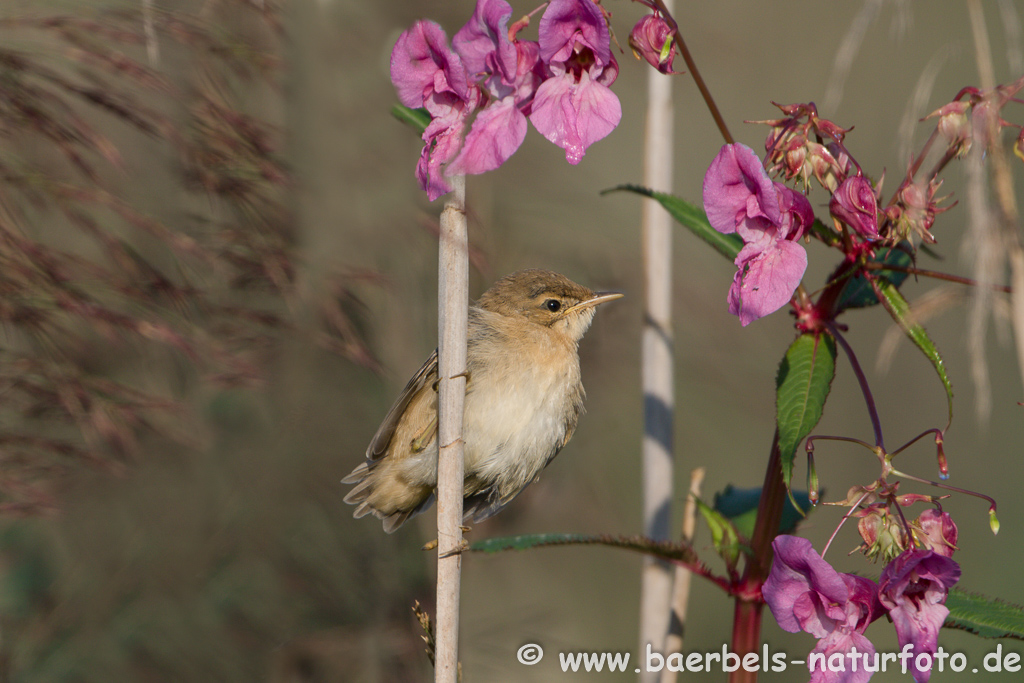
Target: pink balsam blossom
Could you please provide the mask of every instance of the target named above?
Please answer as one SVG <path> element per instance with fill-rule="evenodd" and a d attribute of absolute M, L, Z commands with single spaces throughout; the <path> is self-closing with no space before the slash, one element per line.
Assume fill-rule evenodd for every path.
<path fill-rule="evenodd" d="M 448 48 L 446 34 L 440 26 L 433 22 L 422 20 L 417 22 L 400 36 L 393 49 L 391 57 L 391 77 L 403 105 L 414 108 L 426 108 L 432 119 L 422 135 L 425 144 L 416 168 L 416 176 L 431 201 L 450 191 L 443 167 L 457 155 L 462 145 L 463 131 L 469 117 L 479 101 L 479 90 L 468 82 L 465 68 L 459 56 Z"/>
<path fill-rule="evenodd" d="M 709 222 L 717 231 L 727 234 L 736 232 L 743 239 L 744 245 L 734 261 L 738 268 L 728 298 L 730 312 L 738 316 L 743 326 L 782 307 L 790 300 L 806 269 L 807 263 L 806 251 L 796 242 L 815 219 L 806 196 L 770 179 L 754 151 L 743 144 L 726 144 L 708 168 L 703 185 L 703 200 Z"/>
<path fill-rule="evenodd" d="M 460 152 L 447 169 L 448 174 L 478 174 L 498 168 L 517 150 L 524 140 L 528 128 L 527 119 L 520 107 L 532 98 L 540 81 L 538 74 L 536 49 L 511 41 L 507 25 L 513 9 L 505 0 L 479 0 L 473 18 L 452 38 L 453 49 L 460 55 L 472 79 L 478 79 L 488 101 L 473 121 Z"/>
<path fill-rule="evenodd" d="M 926 683 L 930 677 L 931 669 L 917 668 L 917 656 L 923 653 L 934 655 L 937 650 L 938 632 L 949 612 L 945 606 L 948 590 L 960 579 L 960 567 L 954 560 L 930 550 L 912 549 L 902 553 L 884 569 L 880 579 L 879 598 L 889 614 L 896 629 L 899 646 L 903 648 L 909 644 L 913 646 L 912 674 L 917 683 Z"/>
<path fill-rule="evenodd" d="M 621 107 L 618 99 L 609 88 L 618 75 L 618 66 L 611 52 L 609 30 L 599 9 L 591 0 L 552 0 L 539 23 L 540 58 L 550 71 L 550 77 L 539 86 L 533 104 L 530 119 L 536 129 L 548 140 L 565 149 L 567 162 L 578 164 L 589 146 L 608 135 L 618 124 L 621 118 Z"/>
<path fill-rule="evenodd" d="M 832 666 L 812 666 L 810 683 L 867 683 L 872 673 L 864 670 L 862 655 L 872 661 L 876 650 L 863 633 L 867 626 L 883 612 L 877 596 L 877 587 L 873 581 L 859 576 L 839 573 L 815 552 L 809 540 L 782 534 L 773 541 L 774 557 L 771 573 L 762 588 L 762 594 L 780 627 L 789 632 L 804 631 L 820 639 L 808 660 L 809 665 L 822 659 L 813 655 L 823 655 L 825 663 L 843 662 L 842 670 Z M 847 654 L 852 654 L 855 648 L 859 666 L 853 667 Z"/>

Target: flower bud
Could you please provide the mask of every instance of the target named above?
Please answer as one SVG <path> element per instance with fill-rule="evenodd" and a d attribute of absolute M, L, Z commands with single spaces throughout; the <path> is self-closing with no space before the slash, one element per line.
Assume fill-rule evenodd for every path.
<path fill-rule="evenodd" d="M 630 33 L 628 41 L 634 55 L 639 59 L 644 59 L 660 72 L 666 74 L 678 73 L 672 70 L 672 63 L 676 54 L 676 47 L 674 39 L 674 33 L 662 16 L 655 14 L 650 14 L 643 17 L 634 27 Z"/>
<path fill-rule="evenodd" d="M 906 549 L 907 545 L 907 536 L 900 520 L 897 516 L 892 515 L 884 505 L 876 504 L 860 512 L 861 518 L 858 524 L 858 530 L 864 542 L 861 547 L 866 557 L 873 561 L 881 558 L 886 564 Z"/>
<path fill-rule="evenodd" d="M 972 140 L 971 123 L 967 116 L 967 112 L 971 106 L 970 102 L 964 102 L 954 101 L 940 108 L 925 118 L 938 117 L 937 129 L 958 158 L 964 156 L 970 148 Z"/>
<path fill-rule="evenodd" d="M 945 557 L 951 557 L 956 548 L 956 544 L 958 536 L 958 529 L 948 513 L 944 513 L 933 508 L 924 511 L 912 524 L 917 541 L 925 548 Z"/>
<path fill-rule="evenodd" d="M 831 214 L 862 236 L 870 240 L 878 238 L 878 209 L 875 194 L 869 182 L 861 176 L 851 176 L 842 182 L 836 189 L 831 199 L 829 209 Z"/>

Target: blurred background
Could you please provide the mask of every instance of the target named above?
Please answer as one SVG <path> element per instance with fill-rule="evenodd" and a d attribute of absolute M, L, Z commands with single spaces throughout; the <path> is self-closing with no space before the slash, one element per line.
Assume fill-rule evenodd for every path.
<path fill-rule="evenodd" d="M 473 2 L 355 2 L 344 0 L 157 2 L 7 0 L 0 11 L 0 143 L 4 348 L 1 495 L 6 514 L 0 532 L 0 681 L 431 681 L 412 606 L 417 600 L 432 612 L 434 556 L 419 547 L 436 536 L 432 511 L 388 537 L 373 518 L 353 520 L 339 481 L 356 465 L 393 399 L 436 344 L 436 230 L 441 202 L 428 203 L 412 175 L 422 142 L 387 113 L 396 99 L 387 73 L 391 45 L 415 19 L 429 16 L 453 35 L 473 12 Z M 473 527 L 470 539 L 539 532 L 639 533 L 641 400 L 638 359 L 642 303 L 638 197 L 598 191 L 640 181 L 646 71 L 626 50 L 614 89 L 623 105 L 622 124 L 574 167 L 535 131 L 500 170 L 468 180 L 474 298 L 499 276 L 527 266 L 554 269 L 594 289 L 620 289 L 628 298 L 601 309 L 580 350 L 588 407 L 573 439 L 542 477 L 499 516 Z M 773 104 L 815 101 L 822 116 L 850 128 L 847 144 L 867 172 L 893 188 L 932 127 L 917 121 L 979 81 L 965 4 L 727 0 L 684 6 L 676 15 L 691 50 L 737 139 L 761 151 L 767 128 L 741 122 L 777 117 Z M 792 320 L 782 312 L 742 329 L 725 304 L 734 267 L 681 229 L 674 247 L 677 491 L 686 491 L 692 467 L 706 466 L 705 498 L 727 486 L 760 487 L 773 430 L 775 370 L 793 335 Z M 461 654 L 465 681 L 559 681 L 558 651 L 636 651 L 640 556 L 585 546 L 464 558 Z M 990 534 L 983 501 L 958 495 L 943 504 L 960 526 L 961 586 L 1022 604 L 1021 384 L 1006 322 L 997 313 L 983 350 L 991 387 L 978 391 L 968 350 L 967 297 L 946 285 L 939 309 L 926 322 L 956 388 L 956 416 L 944 442 L 954 485 L 996 497 L 1003 531 Z M 930 364 L 902 338 L 883 354 L 892 321 L 879 309 L 846 313 L 850 339 L 868 373 L 890 448 L 946 421 L 945 394 Z M 722 141 L 688 76 L 675 76 L 676 194 L 699 203 L 701 179 Z M 733 605 L 719 592 L 695 582 L 685 651 L 719 650 L 729 637 Z M 828 500 L 877 477 L 877 460 L 852 445 L 821 442 L 816 465 Z M 870 423 L 849 364 L 842 357 L 819 433 L 871 439 Z M 998 82 L 1021 76 L 1019 4 L 984 3 Z M 922 255 L 920 266 L 972 275 L 963 203 L 937 218 L 938 261 Z M 844 556 L 860 543 L 852 526 L 841 531 L 828 557 L 842 571 L 879 572 L 859 555 Z M 996 643 L 943 631 L 939 643 L 977 665 Z M 799 658 L 815 645 L 807 634 L 785 634 L 766 618 L 763 640 Z M 622 0 L 604 0 L 621 46 L 644 8 Z M 840 519 L 841 509 L 823 507 L 802 528 L 820 550 Z M 899 457 L 906 472 L 934 479 L 935 450 L 924 442 Z M 814 242 L 805 283 L 814 290 L 834 265 L 834 257 Z M 882 620 L 867 631 L 880 652 L 896 650 L 894 631 Z M 517 663 L 516 650 L 538 642 L 549 655 L 533 668 Z M 942 190 L 964 199 L 965 171 L 954 163 Z M 902 289 L 911 302 L 938 288 L 924 279 Z M 580 674 L 590 680 L 622 680 L 624 674 Z M 719 674 L 686 674 L 683 680 L 723 680 Z M 1021 123 L 1024 109 L 1017 104 L 1003 117 Z M 805 680 L 793 670 L 764 680 Z M 702 528 L 695 545 L 706 550 L 711 538 Z M 809 196 L 821 216 L 824 193 Z M 513 3 L 516 17 L 534 8 Z"/>

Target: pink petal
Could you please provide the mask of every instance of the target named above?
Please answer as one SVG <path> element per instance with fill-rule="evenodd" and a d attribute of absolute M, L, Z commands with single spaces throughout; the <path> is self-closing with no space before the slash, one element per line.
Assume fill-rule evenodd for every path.
<path fill-rule="evenodd" d="M 462 146 L 462 139 L 468 116 L 473 110 L 479 99 L 479 89 L 473 88 L 470 92 L 470 102 L 464 102 L 451 93 L 438 94 L 433 92 L 424 104 L 433 117 L 423 134 L 424 146 L 417 166 L 416 174 L 421 186 L 428 193 L 428 197 L 431 201 L 452 190 L 445 178 L 444 166 L 456 156 Z"/>
<path fill-rule="evenodd" d="M 525 137 L 527 130 L 527 118 L 516 108 L 513 96 L 509 96 L 502 100 L 493 102 L 478 114 L 465 140 L 457 158 L 450 164 L 447 170 L 448 174 L 477 174 L 496 169 L 518 149 Z"/>
<path fill-rule="evenodd" d="M 618 124 L 621 118 L 621 107 L 618 99 L 608 87 L 590 79 L 589 73 L 584 71 L 578 84 L 569 72 L 549 79 L 540 85 L 533 102 L 530 120 L 538 131 L 550 141 L 566 150 L 566 160 L 571 164 L 578 164 L 590 145 L 608 135 Z"/>
<path fill-rule="evenodd" d="M 455 35 L 452 40 L 453 48 L 460 56 L 470 74 L 474 76 L 486 73 L 496 73 L 506 85 L 511 85 L 515 79 L 517 63 L 517 50 L 508 35 L 508 21 L 513 11 L 511 6 L 504 0 L 478 0 L 473 16 Z"/>
<path fill-rule="evenodd" d="M 789 302 L 806 269 L 807 257 L 803 247 L 793 242 L 784 240 L 777 242 L 740 266 L 728 295 L 729 311 L 739 317 L 743 326 L 777 310 Z"/>
<path fill-rule="evenodd" d="M 811 671 L 810 683 L 867 683 L 874 673 L 865 669 L 863 655 L 867 655 L 869 663 L 874 666 L 875 647 L 862 633 L 848 633 L 838 629 L 819 641 L 812 653 L 821 653 L 825 659 L 824 671 L 818 662 Z M 831 671 L 828 665 L 829 658 L 837 653 L 843 655 L 843 671 Z M 847 655 L 856 647 L 856 671 L 853 670 L 853 663 Z M 808 655 L 808 667 L 812 658 Z"/>
<path fill-rule="evenodd" d="M 446 34 L 437 23 L 421 20 L 401 34 L 392 51 L 390 67 L 392 80 L 398 92 L 399 100 L 406 106 L 415 108 L 424 107 L 424 100 L 432 91 L 439 93 L 452 92 L 462 99 L 467 99 L 468 85 L 465 69 L 459 57 L 448 48 Z"/>
<path fill-rule="evenodd" d="M 598 68 L 608 64 L 611 58 L 609 31 L 601 12 L 591 0 L 552 0 L 539 22 L 538 31 L 541 58 L 546 63 L 569 61 L 578 43 L 593 50 Z"/>
<path fill-rule="evenodd" d="M 819 594 L 831 604 L 840 605 L 847 603 L 849 595 L 847 586 L 838 572 L 818 555 L 809 540 L 789 535 L 780 535 L 773 541 L 774 559 L 770 574 L 762 588 L 762 594 L 780 627 L 789 632 L 799 632 L 809 626 L 819 633 L 827 631 L 820 623 L 811 624 L 807 620 L 810 616 L 811 607 L 816 600 L 813 596 Z M 841 618 L 842 610 L 834 615 Z"/>
<path fill-rule="evenodd" d="M 764 230 L 768 224 L 779 225 L 781 218 L 778 194 L 774 185 L 764 169 L 760 160 L 750 147 L 740 144 L 726 144 L 708 167 L 703 184 L 703 203 L 710 223 L 719 233 L 733 233 L 741 223 L 749 230 Z"/>
<path fill-rule="evenodd" d="M 814 220 L 814 213 L 809 201 L 805 195 L 786 186 L 779 182 L 775 182 L 782 214 L 782 225 L 781 236 L 786 239 L 797 240 L 809 229 Z"/>

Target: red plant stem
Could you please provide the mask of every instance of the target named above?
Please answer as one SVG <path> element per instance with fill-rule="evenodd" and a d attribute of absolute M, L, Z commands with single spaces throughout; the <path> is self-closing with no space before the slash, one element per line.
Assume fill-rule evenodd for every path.
<path fill-rule="evenodd" d="M 912 179 L 918 172 L 939 134 L 937 126 L 934 129 L 911 166 L 908 170 L 908 179 Z M 894 203 L 898 194 L 898 191 L 890 201 L 889 205 Z"/>
<path fill-rule="evenodd" d="M 730 131 L 696 65 L 690 53 L 676 21 L 661 0 L 653 0 L 653 4 L 666 21 L 670 28 L 674 31 L 679 52 L 683 58 L 697 87 L 701 94 L 710 113 L 726 143 L 731 144 L 735 141 Z M 649 4 L 645 2 L 641 4 Z"/>
<path fill-rule="evenodd" d="M 863 393 L 875 435 L 875 445 L 885 451 L 884 442 L 879 416 L 866 378 L 854 352 L 840 332 L 833 321 L 826 324 L 827 328 L 843 349 L 847 356 Z"/>
<path fill-rule="evenodd" d="M 761 626 L 761 617 L 764 605 L 763 601 L 749 601 L 738 598 L 735 604 L 731 651 L 739 656 L 741 661 L 746 653 L 758 652 Z M 729 683 L 757 683 L 758 670 L 748 671 L 742 666 L 729 674 Z"/>
<path fill-rule="evenodd" d="M 889 265 L 878 262 L 867 262 L 861 266 L 866 270 L 871 270 L 900 272 L 943 280 L 971 286 L 979 286 L 978 282 L 972 279 L 936 271 L 904 266 L 893 265 Z M 1004 285 L 991 285 L 992 289 L 1006 293 L 1012 293 L 1012 288 Z"/>
<path fill-rule="evenodd" d="M 932 486 L 938 488 L 976 497 L 990 502 L 990 512 L 995 511 L 997 508 L 995 500 L 989 496 L 973 491 L 949 485 L 918 477 L 905 473 L 892 468 L 892 474 L 896 476 Z"/>
<path fill-rule="evenodd" d="M 772 542 L 777 534 L 784 504 L 786 500 L 786 490 L 782 476 L 778 429 L 776 430 L 759 503 L 755 527 L 751 541 L 752 553 L 747 562 L 745 575 L 736 594 L 731 651 L 742 659 L 744 654 L 758 651 L 763 603 L 761 587 L 770 570 L 772 555 Z M 742 666 L 730 674 L 729 683 L 756 683 L 757 671 L 746 671 Z"/>

